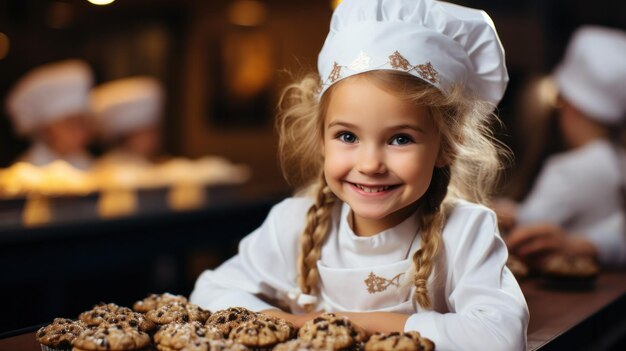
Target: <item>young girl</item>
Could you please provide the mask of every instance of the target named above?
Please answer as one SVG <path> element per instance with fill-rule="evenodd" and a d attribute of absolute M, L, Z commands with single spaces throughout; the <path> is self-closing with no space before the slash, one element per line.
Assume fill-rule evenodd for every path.
<path fill-rule="evenodd" d="M 507 77 L 502 48 L 489 18 L 483 12 L 436 1 L 400 0 L 396 1 L 344 0 L 333 15 L 330 33 L 319 56 L 319 76 L 308 77 L 286 89 L 279 121 L 281 162 L 288 180 L 311 191 L 306 195 L 287 199 L 275 206 L 262 226 L 241 241 L 239 254 L 216 269 L 200 275 L 190 301 L 213 310 L 238 305 L 284 318 L 299 326 L 324 310 L 343 314 L 372 333 L 416 330 L 434 342 L 439 350 L 525 349 L 528 312 L 521 290 L 505 265 L 507 250 L 497 231 L 495 215 L 485 207 L 468 201 L 484 202 L 499 167 L 497 152 L 489 132 L 490 112 L 504 92 Z"/>

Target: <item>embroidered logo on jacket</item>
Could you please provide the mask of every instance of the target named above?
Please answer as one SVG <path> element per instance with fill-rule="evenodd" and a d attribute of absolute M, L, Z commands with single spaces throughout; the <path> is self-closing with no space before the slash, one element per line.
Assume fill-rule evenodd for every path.
<path fill-rule="evenodd" d="M 400 281 L 399 283 L 400 277 L 405 273 L 400 273 L 391 279 L 387 279 L 383 277 L 376 276 L 372 271 L 364 282 L 367 287 L 368 293 L 372 294 L 385 291 L 389 286 L 393 286 L 400 287 Z"/>

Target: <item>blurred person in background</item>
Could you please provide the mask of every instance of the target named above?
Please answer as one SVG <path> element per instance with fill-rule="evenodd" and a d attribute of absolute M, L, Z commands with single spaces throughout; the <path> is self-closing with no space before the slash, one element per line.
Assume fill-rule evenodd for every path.
<path fill-rule="evenodd" d="M 119 165 L 131 164 L 136 165 L 150 165 L 161 153 L 161 120 L 163 109 L 164 92 L 161 83 L 156 79 L 145 76 L 136 76 L 113 81 L 102 84 L 94 88 L 91 93 L 91 106 L 96 118 L 98 132 L 105 144 L 107 150 L 104 156 L 98 161 L 98 165 L 114 164 Z"/>
<path fill-rule="evenodd" d="M 586 26 L 578 29 L 572 37 L 563 60 L 554 73 L 554 79 L 559 90 L 558 107 L 558 122 L 563 140 L 569 150 L 550 157 L 546 162 L 527 197 L 517 206 L 495 206 L 500 217 L 509 218 L 509 233 L 506 239 L 510 252 L 537 267 L 553 253 L 581 256 L 589 256 L 608 266 L 626 266 L 626 160 L 623 137 L 626 118 L 626 33 L 619 30 L 595 26 Z"/>
<path fill-rule="evenodd" d="M 57 160 L 63 160 L 75 167 L 84 170 L 91 166 L 92 158 L 87 149 L 92 137 L 89 123 L 88 102 L 89 91 L 93 83 L 92 71 L 88 64 L 80 60 L 73 59 L 43 65 L 28 72 L 17 82 L 7 96 L 6 107 L 17 135 L 31 140 L 31 147 L 16 160 L 42 166 Z"/>

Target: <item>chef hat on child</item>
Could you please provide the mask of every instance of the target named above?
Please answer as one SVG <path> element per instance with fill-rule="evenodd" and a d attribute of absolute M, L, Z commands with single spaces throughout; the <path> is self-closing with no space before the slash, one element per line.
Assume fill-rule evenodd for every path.
<path fill-rule="evenodd" d="M 99 85 L 92 90 L 91 97 L 91 106 L 96 118 L 98 129 L 104 138 L 109 139 L 122 136 L 131 132 L 158 125 L 161 117 L 164 94 L 161 84 L 157 79 L 145 76 L 137 76 L 115 80 Z"/>
<path fill-rule="evenodd" d="M 616 124 L 622 122 L 626 119 L 626 32 L 619 30 L 596 26 L 585 26 L 578 29 L 573 35 L 569 43 L 563 60 L 557 67 L 554 74 L 555 79 L 561 94 L 565 99 L 591 118 L 606 124 Z"/>
<path fill-rule="evenodd" d="M 422 79 L 445 92 L 455 84 L 461 83 L 469 95 L 497 104 L 503 96 L 508 80 L 503 49 L 491 18 L 483 11 L 432 0 L 399 0 L 395 1 L 373 0 L 344 0 L 336 9 L 331 19 L 330 30 L 318 59 L 318 68 L 322 82 L 322 93 L 332 84 L 344 78 L 367 71 L 384 69 L 403 71 Z"/>
<path fill-rule="evenodd" d="M 31 135 L 38 127 L 73 115 L 86 113 L 88 109 L 88 95 L 93 82 L 92 72 L 88 64 L 80 60 L 73 59 L 48 64 L 40 66 L 28 72 L 19 80 L 8 94 L 6 102 L 7 111 L 13 122 L 17 134 L 24 136 Z"/>

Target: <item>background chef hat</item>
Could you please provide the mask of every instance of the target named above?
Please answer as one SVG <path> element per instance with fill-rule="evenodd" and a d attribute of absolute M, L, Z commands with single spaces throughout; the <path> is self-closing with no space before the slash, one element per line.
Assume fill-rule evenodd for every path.
<path fill-rule="evenodd" d="M 93 82 L 92 72 L 88 64 L 83 61 L 74 59 L 42 65 L 26 73 L 15 85 L 7 96 L 6 105 L 7 111 L 12 120 L 16 133 L 23 136 L 31 135 L 40 126 L 77 114 L 82 114 L 88 112 L 88 95 Z"/>
<path fill-rule="evenodd" d="M 336 9 L 331 19 L 330 30 L 318 59 L 318 68 L 323 84 L 322 93 L 332 84 L 346 77 L 371 70 L 388 69 L 405 71 L 428 82 L 445 92 L 455 83 L 463 84 L 468 95 L 497 104 L 503 96 L 508 80 L 503 49 L 491 18 L 483 11 L 432 0 L 344 0 Z"/>
<path fill-rule="evenodd" d="M 557 67 L 554 74 L 555 79 L 561 94 L 565 99 L 591 118 L 606 124 L 614 124 L 625 122 L 626 116 L 626 32 L 619 30 L 596 26 L 585 26 L 578 29 L 573 35 L 569 43 L 563 60 Z"/>
<path fill-rule="evenodd" d="M 96 118 L 98 129 L 102 136 L 107 139 L 123 136 L 134 131 L 158 125 L 161 118 L 164 95 L 161 83 L 155 78 L 144 76 L 137 76 L 112 81 L 99 85 L 92 90 L 91 97 L 91 106 Z"/>

